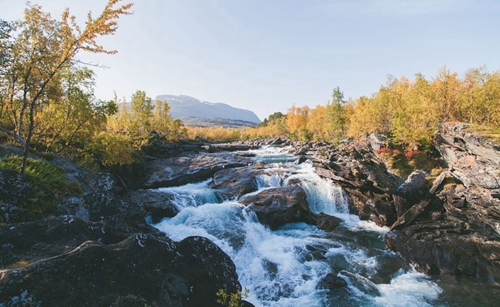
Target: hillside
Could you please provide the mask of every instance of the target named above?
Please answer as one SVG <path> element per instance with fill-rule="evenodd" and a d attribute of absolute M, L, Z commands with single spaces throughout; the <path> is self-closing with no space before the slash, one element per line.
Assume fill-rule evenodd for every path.
<path fill-rule="evenodd" d="M 221 103 L 213 103 L 199 100 L 190 96 L 182 95 L 178 96 L 174 95 L 159 95 L 155 99 L 168 102 L 171 108 L 170 113 L 172 117 L 183 119 L 193 117 L 211 119 L 215 118 L 226 119 L 249 122 L 257 124 L 261 122 L 254 112 L 247 110 L 233 107 L 227 104 Z"/>
<path fill-rule="evenodd" d="M 184 125 L 194 127 L 200 127 L 215 128 L 219 127 L 230 128 L 236 128 L 253 127 L 257 126 L 257 123 L 253 122 L 232 119 L 222 118 L 213 118 L 191 117 L 182 117 L 182 121 Z"/>

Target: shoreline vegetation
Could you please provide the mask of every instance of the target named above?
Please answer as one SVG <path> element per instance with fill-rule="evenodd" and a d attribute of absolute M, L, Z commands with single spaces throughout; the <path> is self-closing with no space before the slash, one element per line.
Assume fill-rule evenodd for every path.
<path fill-rule="evenodd" d="M 440 160 L 439 154 L 432 144 L 433 136 L 442 122 L 464 122 L 469 124 L 469 131 L 484 135 L 488 139 L 496 141 L 500 140 L 500 72 L 489 72 L 485 66 L 471 69 L 461 76 L 446 67 L 441 68 L 435 77 L 429 79 L 417 73 L 413 79 L 389 76 L 385 85 L 370 96 L 346 99 L 339 86 L 334 89 L 330 100 L 313 108 L 292 106 L 286 114 L 279 112 L 270 115 L 257 126 L 240 128 L 187 126 L 179 119 L 172 118 L 168 101 L 154 101 L 143 91 L 137 90 L 127 102 L 116 97 L 110 101 L 100 101 L 94 96 L 95 74 L 90 67 L 79 62 L 76 57 L 79 52 L 116 53 L 97 44 L 95 40 L 99 37 L 112 34 L 117 30 L 119 17 L 130 14 L 131 4 L 121 4 L 116 0 L 109 0 L 102 13 L 94 19 L 90 14 L 85 29 L 80 29 L 67 8 L 59 21 L 43 11 L 41 6 L 28 4 L 24 20 L 14 21 L 0 20 L 0 51 L 2 66 L 0 73 L 0 144 L 19 146 L 24 150 L 23 159 L 5 159 L 0 162 L 0 168 L 18 172 L 32 180 L 33 170 L 44 169 L 48 175 L 37 181 L 52 187 L 58 172 L 40 162 L 28 159 L 30 152 L 37 152 L 48 158 L 55 155 L 74 161 L 92 172 L 107 171 L 118 173 L 125 168 L 133 169 L 147 159 L 149 147 L 154 143 L 174 145 L 181 141 L 219 143 L 254 141 L 261 139 L 282 138 L 294 141 L 321 141 L 336 145 L 343 141 L 355 144 L 370 134 L 376 134 L 384 137 L 376 153 L 392 173 L 404 178 L 417 169 L 421 169 L 436 177 L 445 166 Z M 30 202 L 42 201 L 39 206 L 48 210 L 58 198 L 44 192 Z M 30 204 L 34 215 L 39 210 Z M 40 191 L 49 190 L 41 186 Z"/>
<path fill-rule="evenodd" d="M 59 20 L 42 11 L 42 6 L 27 4 L 24 20 L 12 21 L 0 20 L 0 51 L 2 66 L 0 73 L 0 143 L 20 145 L 25 150 L 20 172 L 24 174 L 29 151 L 54 153 L 75 161 L 89 169 L 96 170 L 116 165 L 127 165 L 141 160 L 140 149 L 150 141 L 152 135 L 168 142 L 176 142 L 182 139 L 230 142 L 282 137 L 297 141 L 324 141 L 335 144 L 346 138 L 359 139 L 370 133 L 387 135 L 393 147 L 406 155 L 419 151 L 426 153 L 430 151 L 433 134 L 442 122 L 464 122 L 498 140 L 500 132 L 500 72 L 489 72 L 485 66 L 471 69 L 460 76 L 445 66 L 440 69 L 435 77 L 429 79 L 417 72 L 413 78 L 388 76 L 386 84 L 380 86 L 379 91 L 368 96 L 346 99 L 340 87 L 334 88 L 331 100 L 313 107 L 291 106 L 286 115 L 279 112 L 272 114 L 256 127 L 236 128 L 212 127 L 208 128 L 187 126 L 181 120 L 170 117 L 168 101 L 154 101 L 143 91 L 138 90 L 131 96 L 130 106 L 116 97 L 110 101 L 101 101 L 94 96 L 95 74 L 90 67 L 79 62 L 77 56 L 80 52 L 106 53 L 113 54 L 117 50 L 107 50 L 95 41 L 100 37 L 111 35 L 117 30 L 119 17 L 131 14 L 132 3 L 120 5 L 119 0 L 109 0 L 102 13 L 97 18 L 89 15 L 85 28 L 80 28 L 67 8 Z"/>

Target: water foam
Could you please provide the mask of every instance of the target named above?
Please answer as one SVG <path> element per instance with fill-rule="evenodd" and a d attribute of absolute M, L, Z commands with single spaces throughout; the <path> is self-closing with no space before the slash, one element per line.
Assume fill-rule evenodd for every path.
<path fill-rule="evenodd" d="M 311 209 L 316 212 L 322 212 L 340 217 L 344 222 L 338 230 L 328 233 L 305 223 L 288 224 L 277 230 L 273 231 L 259 223 L 255 214 L 235 201 L 216 203 L 215 195 L 208 187 L 207 182 L 159 190 L 159 192 L 172 193 L 180 203 L 180 213 L 172 218 L 165 219 L 155 226 L 174 240 L 181 240 L 189 236 L 197 235 L 207 237 L 224 250 L 235 263 L 242 286 L 250 290 L 248 300 L 256 306 L 340 306 L 426 306 L 439 297 L 440 288 L 426 276 L 411 270 L 391 268 L 403 260 L 391 261 L 397 254 L 386 251 L 383 236 L 388 229 L 360 219 L 348 213 L 346 199 L 342 190 L 315 174 L 311 163 L 293 164 L 293 157 L 273 148 L 267 148 L 262 158 L 256 157 L 257 161 L 271 161 L 267 168 L 285 170 L 274 175 L 263 175 L 256 178 L 260 189 L 280 186 L 299 181 L 306 192 Z M 348 282 L 348 287 L 332 291 L 316 289 L 327 273 L 335 273 Z M 310 250 L 318 250 L 321 256 L 314 256 Z"/>

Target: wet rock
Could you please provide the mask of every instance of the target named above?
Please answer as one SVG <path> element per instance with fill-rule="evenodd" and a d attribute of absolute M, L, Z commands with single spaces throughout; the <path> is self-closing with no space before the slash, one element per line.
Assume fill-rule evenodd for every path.
<path fill-rule="evenodd" d="M 347 287 L 347 282 L 342 278 L 334 274 L 330 273 L 328 273 L 318 284 L 317 288 L 321 289 L 325 289 L 331 291 L 333 291 Z"/>
<path fill-rule="evenodd" d="M 175 204 L 175 200 L 173 195 L 156 191 L 157 190 L 137 190 L 135 191 L 129 191 L 130 202 L 143 209 L 144 211 L 143 216 L 151 218 L 150 223 L 158 223 L 164 218 L 168 217 L 169 218 L 174 217 L 180 211 Z"/>
<path fill-rule="evenodd" d="M 290 186 L 291 185 L 277 188 L 271 188 L 263 190 L 256 194 L 245 195 L 240 198 L 239 202 L 247 206 L 251 210 L 255 212 L 258 218 L 261 223 L 268 226 L 272 229 L 276 229 L 288 223 L 297 222 L 304 222 L 315 226 L 326 231 L 330 231 L 336 228 L 342 221 L 338 218 L 322 213 L 317 214 L 310 210 L 305 191 L 300 186 L 296 185 Z"/>
<path fill-rule="evenodd" d="M 43 306 L 126 306 L 137 303 L 146 303 L 151 306 L 218 306 L 216 292 L 221 288 L 227 293 L 234 293 L 240 289 L 234 265 L 226 254 L 207 239 L 199 237 L 189 237 L 180 242 L 173 242 L 167 238 L 141 234 L 135 234 L 123 241 L 112 245 L 106 245 L 93 241 L 88 241 L 66 254 L 36 262 L 30 265 L 4 271 L 0 284 L 0 301 L 10 305 L 17 300 L 25 300 L 20 305 Z"/>
<path fill-rule="evenodd" d="M 399 230 L 390 231 L 386 236 L 386 240 L 389 248 L 399 251 L 407 258 L 411 260 L 419 269 L 427 274 L 434 275 L 445 275 L 468 276 L 491 282 L 500 279 L 500 269 L 497 264 L 500 251 L 500 246 L 493 241 L 485 241 L 476 235 L 470 235 L 463 226 L 458 223 L 429 222 L 419 224 Z"/>
<path fill-rule="evenodd" d="M 271 175 L 271 173 L 262 166 L 248 166 L 234 169 L 226 169 L 218 171 L 213 177 L 213 179 L 209 184 L 210 187 L 217 190 L 216 193 L 221 200 L 237 199 L 241 196 L 258 190 L 258 185 L 255 177 L 261 175 Z"/>
<path fill-rule="evenodd" d="M 268 226 L 272 229 L 276 229 L 287 223 L 303 221 L 304 214 L 310 210 L 306 198 L 307 198 L 306 194 L 302 188 L 298 186 L 286 186 L 284 187 L 267 189 L 252 195 L 245 195 L 240 198 L 239 202 L 245 205 L 250 209 L 254 211 L 261 223 Z"/>
<path fill-rule="evenodd" d="M 381 296 L 380 292 L 375 284 L 365 277 L 362 276 L 356 273 L 354 273 L 350 272 L 345 270 L 340 272 L 340 275 L 345 276 L 348 281 L 348 284 L 350 284 L 355 287 L 359 290 L 368 295 L 373 296 Z"/>
<path fill-rule="evenodd" d="M 308 212 L 305 216 L 304 221 L 309 224 L 317 226 L 318 228 L 323 230 L 329 232 L 333 231 L 336 228 L 342 223 L 342 219 L 326 214 L 322 212 L 320 213 Z"/>
<path fill-rule="evenodd" d="M 430 202 L 429 200 L 425 200 L 420 202 L 420 203 L 413 206 L 408 210 L 391 226 L 391 230 L 401 228 L 412 223 L 417 217 L 423 213 L 428 206 Z"/>
<path fill-rule="evenodd" d="M 306 255 L 306 259 L 307 261 L 316 260 L 326 260 L 327 258 L 325 256 L 327 252 L 328 251 L 324 248 L 320 246 L 318 246 L 306 245 L 306 250 L 310 253 Z"/>
<path fill-rule="evenodd" d="M 296 163 L 299 164 L 301 164 L 307 161 L 307 157 L 305 155 L 301 155 L 297 161 Z"/>

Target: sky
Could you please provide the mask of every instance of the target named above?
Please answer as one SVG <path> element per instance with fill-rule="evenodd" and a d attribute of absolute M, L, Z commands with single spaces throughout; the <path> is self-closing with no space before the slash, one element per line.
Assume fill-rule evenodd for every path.
<path fill-rule="evenodd" d="M 107 49 L 115 49 L 119 52 L 114 55 L 80 53 L 78 57 L 81 61 L 101 65 L 107 68 L 93 68 L 96 74 L 96 98 L 110 100 L 116 95 L 129 99 L 136 90 L 144 91 L 152 98 L 164 94 L 191 96 L 203 101 L 226 103 L 234 107 L 252 110 L 261 120 L 277 111 L 286 113 L 290 107 L 325 105 L 331 97 L 333 89 L 339 86 L 347 99 L 373 95 L 386 81 L 388 75 L 413 78 L 419 72 L 431 81 L 443 66 L 462 75 L 468 70 L 486 65 L 489 71 L 500 71 L 500 1 L 494 0 L 210 0 L 136 0 L 132 9 L 135 14 L 119 17 L 117 34 L 99 40 Z M 31 0 L 58 19 L 65 6 L 83 23 L 89 10 L 98 16 L 107 0 Z M 9 20 L 21 19 L 27 3 L 21 0 L 0 0 L 0 19 Z"/>

